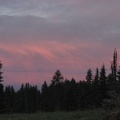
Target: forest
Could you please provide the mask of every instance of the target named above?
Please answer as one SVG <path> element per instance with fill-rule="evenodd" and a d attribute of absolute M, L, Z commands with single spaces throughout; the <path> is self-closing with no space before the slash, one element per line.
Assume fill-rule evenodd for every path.
<path fill-rule="evenodd" d="M 19 90 L 15 91 L 13 86 L 4 86 L 3 83 L 4 82 L 2 69 L 3 65 L 1 61 L 0 64 L 0 113 L 4 114 L 5 113 L 35 113 L 40 111 L 43 112 L 64 111 L 72 111 L 94 109 L 103 107 L 103 106 L 110 110 L 115 107 L 118 108 L 114 103 L 109 100 L 111 100 L 115 101 L 120 95 L 120 68 L 118 65 L 118 61 L 117 50 L 115 49 L 113 53 L 113 60 L 112 60 L 110 68 L 111 68 L 110 72 L 107 76 L 106 73 L 106 69 L 104 63 L 99 70 L 97 67 L 95 75 L 93 75 L 92 70 L 90 69 L 89 68 L 86 74 L 85 80 L 79 81 L 78 82 L 73 78 L 70 79 L 72 80 L 65 79 L 60 70 L 56 70 L 53 76 L 50 84 L 48 85 L 46 81 L 45 80 L 42 86 L 40 91 L 37 87 L 29 84 L 30 83 L 22 84 Z M 120 98 L 116 103 L 120 105 Z M 115 98 L 114 100 L 112 99 Z"/>

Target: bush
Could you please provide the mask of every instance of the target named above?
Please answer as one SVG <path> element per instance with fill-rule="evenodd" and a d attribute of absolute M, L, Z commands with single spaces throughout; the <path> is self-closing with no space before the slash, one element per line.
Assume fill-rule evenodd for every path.
<path fill-rule="evenodd" d="M 119 94 L 114 91 L 109 91 L 108 94 L 108 99 L 105 99 L 103 102 L 103 106 L 105 110 L 105 116 L 104 120 L 120 120 L 120 94 Z"/>

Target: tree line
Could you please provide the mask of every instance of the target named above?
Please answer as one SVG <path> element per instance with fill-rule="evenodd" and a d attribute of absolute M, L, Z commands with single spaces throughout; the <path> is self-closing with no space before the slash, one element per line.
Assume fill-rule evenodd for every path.
<path fill-rule="evenodd" d="M 69 111 L 82 110 L 94 108 L 98 108 L 102 106 L 103 102 L 104 99 L 108 99 L 109 97 L 107 93 L 114 90 L 115 91 L 120 94 L 120 67 L 118 67 L 117 52 L 115 48 L 113 55 L 113 59 L 111 63 L 111 71 L 107 76 L 106 73 L 106 69 L 104 63 L 99 70 L 97 67 L 95 75 L 93 75 L 92 70 L 88 69 L 85 80 L 78 81 L 78 82 L 73 78 L 70 79 L 72 80 L 64 79 L 64 78 L 60 70 L 56 70 L 56 71 L 53 76 L 50 84 L 48 85 L 46 81 L 42 84 L 41 90 L 38 90 L 37 86 L 33 86 L 28 83 L 24 84 L 22 84 L 19 90 L 15 91 L 13 86 L 5 86 L 5 89 L 3 85 L 2 68 L 3 65 L 0 61 L 0 113 L 31 113 L 41 111 L 45 112 L 48 111 L 52 112 L 53 111 Z"/>

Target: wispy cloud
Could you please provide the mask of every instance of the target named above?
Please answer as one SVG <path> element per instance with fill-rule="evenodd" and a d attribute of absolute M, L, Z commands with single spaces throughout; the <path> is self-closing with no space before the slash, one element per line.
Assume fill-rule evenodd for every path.
<path fill-rule="evenodd" d="M 31 81 L 33 83 L 32 78 L 36 79 L 37 81 L 33 82 L 42 83 L 44 79 L 50 81 L 52 75 L 56 69 L 60 69 L 64 73 L 65 77 L 70 77 L 68 78 L 75 77 L 78 81 L 83 74 L 84 76 L 89 66 L 94 69 L 101 66 L 104 62 L 109 70 L 110 61 L 112 58 L 113 49 L 117 48 L 118 52 L 120 52 L 119 46 L 120 42 L 120 23 L 119 25 L 120 17 L 119 13 L 120 9 L 120 0 L 89 0 L 91 1 L 85 0 L 27 0 L 23 1 L 19 0 L 1 0 L 0 3 L 0 57 L 4 64 L 5 78 L 6 84 L 11 83 L 15 83 L 12 81 L 16 81 L 16 84 L 21 83 L 23 78 L 27 82 Z M 12 73 L 16 71 L 16 75 Z M 24 77 L 20 77 L 22 73 Z"/>

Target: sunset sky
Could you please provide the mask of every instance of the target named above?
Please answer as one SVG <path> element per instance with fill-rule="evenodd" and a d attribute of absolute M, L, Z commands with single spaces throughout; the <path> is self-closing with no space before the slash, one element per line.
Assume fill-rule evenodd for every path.
<path fill-rule="evenodd" d="M 96 67 L 101 68 L 103 62 L 106 66 L 108 72 L 110 68 L 110 62 L 112 59 L 114 49 L 117 48 L 118 56 L 120 56 L 120 0 L 0 0 L 0 59 L 3 64 L 3 69 L 4 85 L 13 85 L 16 87 L 20 86 L 23 83 L 29 82 L 30 84 L 34 84 L 41 85 L 46 80 L 49 84 L 55 71 L 59 69 L 65 78 L 71 79 L 73 77 L 78 81 L 85 78 L 86 72 L 90 68 L 95 72 Z"/>

